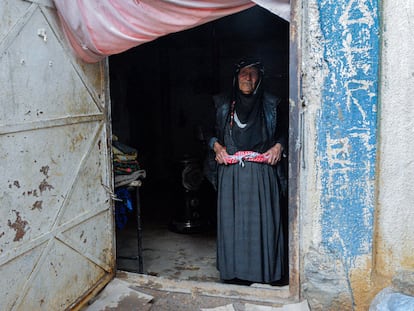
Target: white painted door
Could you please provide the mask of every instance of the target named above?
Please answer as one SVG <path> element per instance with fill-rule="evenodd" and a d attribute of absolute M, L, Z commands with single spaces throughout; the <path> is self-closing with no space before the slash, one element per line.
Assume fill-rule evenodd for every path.
<path fill-rule="evenodd" d="M 109 131 L 108 118 L 109 97 L 107 93 L 106 64 L 87 65 L 76 60 L 67 46 L 51 1 L 0 0 L 0 242 L 0 310 L 62 310 L 75 307 L 108 282 L 113 276 L 115 268 L 114 231 L 111 196 L 112 182 L 111 163 L 108 148 Z"/>

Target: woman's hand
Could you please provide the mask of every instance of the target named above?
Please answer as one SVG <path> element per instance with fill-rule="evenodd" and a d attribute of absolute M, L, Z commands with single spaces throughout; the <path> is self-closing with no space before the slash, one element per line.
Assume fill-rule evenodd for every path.
<path fill-rule="evenodd" d="M 226 147 L 222 146 L 220 143 L 216 142 L 215 142 L 213 147 L 215 154 L 216 154 L 215 159 L 218 164 L 223 164 L 227 165 L 226 158 L 228 155 L 227 150 L 226 152 Z"/>
<path fill-rule="evenodd" d="M 280 161 L 282 154 L 283 148 L 281 144 L 279 143 L 276 144 L 266 152 L 265 151 L 264 156 L 268 158 L 268 159 L 267 163 L 271 165 L 275 165 Z"/>

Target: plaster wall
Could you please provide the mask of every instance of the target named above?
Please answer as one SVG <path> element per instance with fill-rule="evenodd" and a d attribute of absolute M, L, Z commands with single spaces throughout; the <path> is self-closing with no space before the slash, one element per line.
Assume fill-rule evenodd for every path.
<path fill-rule="evenodd" d="M 301 200 L 300 205 L 301 243 L 301 294 L 306 297 L 314 310 L 366 310 L 377 290 L 372 278 L 373 244 L 376 198 L 377 131 L 378 91 L 380 53 L 379 2 L 374 0 L 355 1 L 311 0 L 302 3 L 302 51 L 303 99 L 301 141 Z"/>
<path fill-rule="evenodd" d="M 395 0 L 383 0 L 382 48 L 379 133 L 378 164 L 378 199 L 376 220 L 375 259 L 375 270 L 378 276 L 388 281 L 394 276 L 407 270 L 414 271 L 414 193 L 413 189 L 414 171 L 414 112 L 412 98 L 414 91 L 414 60 L 412 52 L 414 48 L 414 5 L 413 1 Z"/>

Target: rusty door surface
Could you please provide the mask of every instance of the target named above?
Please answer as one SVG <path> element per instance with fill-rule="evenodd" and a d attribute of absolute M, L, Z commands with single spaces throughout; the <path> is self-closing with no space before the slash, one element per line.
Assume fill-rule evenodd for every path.
<path fill-rule="evenodd" d="M 28 1 L 18 0 L 0 0 L 0 9 L 0 212 L 0 310 L 61 310 L 75 308 L 108 282 L 113 277 L 115 264 L 114 241 L 114 231 L 111 200 L 112 178 L 108 140 L 110 133 L 108 123 L 108 98 L 106 82 L 106 64 L 89 65 L 76 60 L 67 46 L 52 2 L 47 0 Z"/>

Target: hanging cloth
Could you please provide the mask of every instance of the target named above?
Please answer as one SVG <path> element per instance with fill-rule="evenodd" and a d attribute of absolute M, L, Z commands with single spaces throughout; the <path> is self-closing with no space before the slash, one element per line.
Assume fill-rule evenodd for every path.
<path fill-rule="evenodd" d="M 184 30 L 245 10 L 257 4 L 276 14 L 285 20 L 289 20 L 290 6 L 289 0 L 256 0 L 252 1 L 246 0 L 127 0 L 54 0 L 63 29 L 68 40 L 75 53 L 83 60 L 90 63 L 97 62 L 110 55 L 117 54 L 144 43 L 151 41 L 168 34 Z"/>

